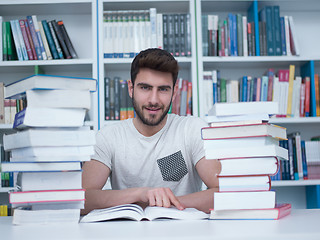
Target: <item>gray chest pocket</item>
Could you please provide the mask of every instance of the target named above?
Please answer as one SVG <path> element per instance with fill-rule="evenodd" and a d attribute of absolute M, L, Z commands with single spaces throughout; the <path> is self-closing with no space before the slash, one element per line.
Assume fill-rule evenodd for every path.
<path fill-rule="evenodd" d="M 162 175 L 163 180 L 166 181 L 174 181 L 176 182 L 181 180 L 188 172 L 187 166 L 184 159 L 182 154 L 181 151 L 179 151 L 173 154 L 157 160 L 157 163 Z"/>

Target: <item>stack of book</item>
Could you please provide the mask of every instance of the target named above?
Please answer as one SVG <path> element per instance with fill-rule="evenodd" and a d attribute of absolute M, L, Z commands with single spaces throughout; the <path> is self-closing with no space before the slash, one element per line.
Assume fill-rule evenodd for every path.
<path fill-rule="evenodd" d="M 202 129 L 202 137 L 204 141 L 205 155 L 207 159 L 218 159 L 221 164 L 221 170 L 218 176 L 219 182 L 219 191 L 214 193 L 214 207 L 211 211 L 210 219 L 276 219 L 290 213 L 291 205 L 289 204 L 276 205 L 276 193 L 271 190 L 271 183 L 270 176 L 276 174 L 279 168 L 280 163 L 280 159 L 288 160 L 288 151 L 279 146 L 279 139 L 286 139 L 286 129 L 275 125 L 269 124 L 268 119 L 269 114 L 275 114 L 279 111 L 277 103 L 271 102 L 244 102 L 242 103 L 223 103 L 215 104 L 211 110 L 212 116 L 207 117 L 211 125 Z"/>
<path fill-rule="evenodd" d="M 16 176 L 15 184 L 16 190 L 9 193 L 9 201 L 14 209 L 13 224 L 61 222 L 78 222 L 80 217 L 80 211 L 84 206 L 85 195 L 81 180 L 81 162 L 90 160 L 95 142 L 95 132 L 88 126 L 84 126 L 85 115 L 90 106 L 90 91 L 96 91 L 96 80 L 90 79 L 43 75 L 35 75 L 6 86 L 5 92 L 6 98 L 23 98 L 27 103 L 27 107 L 16 114 L 14 126 L 17 132 L 3 137 L 4 149 L 11 152 L 10 162 L 2 163 L 2 172 L 14 172 Z"/>

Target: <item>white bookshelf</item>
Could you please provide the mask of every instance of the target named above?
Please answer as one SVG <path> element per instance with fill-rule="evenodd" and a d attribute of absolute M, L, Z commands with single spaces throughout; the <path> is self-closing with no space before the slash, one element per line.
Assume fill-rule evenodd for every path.
<path fill-rule="evenodd" d="M 118 10 L 147 10 L 151 8 L 156 8 L 158 13 L 190 13 L 191 18 L 192 46 L 192 57 L 177 57 L 180 67 L 180 72 L 178 76 L 193 82 L 193 114 L 197 116 L 198 114 L 197 78 L 196 57 L 196 45 L 195 22 L 195 8 L 194 1 L 183 0 L 177 1 L 168 1 L 170 0 L 162 1 L 149 0 L 131 1 L 114 1 L 104 0 L 98 2 L 99 41 L 99 97 L 100 127 L 102 127 L 106 124 L 112 124 L 114 121 L 104 121 L 104 78 L 107 76 L 112 78 L 116 76 L 126 80 L 130 79 L 130 67 L 133 59 L 103 59 L 103 11 Z"/>

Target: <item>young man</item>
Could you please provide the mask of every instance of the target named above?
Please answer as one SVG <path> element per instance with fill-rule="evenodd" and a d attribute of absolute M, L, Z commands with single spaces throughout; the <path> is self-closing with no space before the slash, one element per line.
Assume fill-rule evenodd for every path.
<path fill-rule="evenodd" d="M 83 186 L 86 190 L 86 196 L 85 209 L 81 212 L 85 214 L 94 209 L 104 208 L 127 203 L 136 203 L 144 205 L 170 207 L 172 205 L 181 210 L 187 207 L 193 207 L 208 212 L 213 206 L 213 193 L 218 186 L 216 174 L 220 172 L 219 162 L 214 160 L 206 160 L 204 156 L 203 143 L 201 139 L 201 127 L 206 126 L 205 122 L 199 118 L 193 117 L 182 117 L 172 114 L 167 114 L 178 89 L 175 85 L 178 74 L 178 63 L 168 52 L 158 49 L 148 49 L 139 53 L 131 64 L 131 79 L 128 83 L 129 92 L 136 114 L 135 118 L 122 121 L 117 124 L 108 126 L 100 130 L 97 135 L 97 143 L 95 147 L 95 154 L 90 162 L 86 162 L 83 167 Z M 111 177 L 112 190 L 102 190 L 109 176 Z M 207 186 L 209 190 L 201 191 L 201 184 L 202 180 Z"/>

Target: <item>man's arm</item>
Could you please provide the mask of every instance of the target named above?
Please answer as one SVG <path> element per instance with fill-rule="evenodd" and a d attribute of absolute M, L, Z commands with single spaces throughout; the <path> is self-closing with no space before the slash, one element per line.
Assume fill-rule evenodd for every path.
<path fill-rule="evenodd" d="M 202 191 L 178 197 L 178 200 L 186 207 L 192 207 L 197 209 L 208 213 L 210 208 L 213 208 L 214 196 L 214 192 L 218 191 L 219 184 L 218 181 L 217 174 L 219 174 L 221 170 L 221 163 L 217 160 L 206 160 L 205 157 L 201 158 L 196 165 L 196 169 L 200 177 L 209 189 Z"/>
<path fill-rule="evenodd" d="M 109 176 L 111 171 L 107 166 L 100 162 L 95 160 L 90 161 L 85 163 L 82 169 L 83 170 L 82 179 L 82 186 L 86 191 L 85 195 L 86 199 L 85 204 L 85 209 L 81 210 L 81 214 L 86 214 L 94 209 L 98 209 L 110 207 L 123 204 L 132 203 L 142 203 L 147 204 L 151 206 L 160 206 L 169 207 L 174 204 L 178 209 L 183 209 L 183 207 L 178 200 L 174 195 L 170 189 L 166 188 L 132 188 L 121 190 L 102 190 Z"/>

